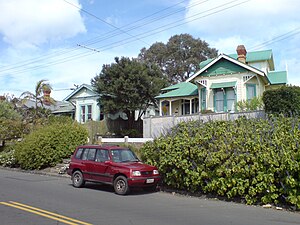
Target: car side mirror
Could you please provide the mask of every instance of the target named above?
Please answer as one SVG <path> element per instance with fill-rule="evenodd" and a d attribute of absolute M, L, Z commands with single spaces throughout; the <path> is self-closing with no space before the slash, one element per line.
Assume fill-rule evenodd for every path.
<path fill-rule="evenodd" d="M 107 165 L 111 165 L 113 163 L 110 161 L 105 161 L 104 163 Z"/>

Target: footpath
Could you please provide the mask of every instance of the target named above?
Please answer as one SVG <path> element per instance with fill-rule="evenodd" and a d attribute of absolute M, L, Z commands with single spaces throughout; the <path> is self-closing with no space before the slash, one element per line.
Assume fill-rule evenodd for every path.
<path fill-rule="evenodd" d="M 62 163 L 57 164 L 56 166 L 47 168 L 40 170 L 25 170 L 18 168 L 0 167 L 2 169 L 10 170 L 21 171 L 27 173 L 37 174 L 44 175 L 54 176 L 59 177 L 64 177 L 69 178 L 71 177 L 67 174 L 67 170 L 70 162 L 70 159 L 64 159 Z"/>

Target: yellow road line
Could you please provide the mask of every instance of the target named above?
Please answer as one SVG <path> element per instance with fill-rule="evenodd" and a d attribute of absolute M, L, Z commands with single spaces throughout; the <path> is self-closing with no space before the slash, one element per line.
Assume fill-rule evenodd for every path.
<path fill-rule="evenodd" d="M 29 212 L 35 214 L 51 219 L 67 224 L 72 225 L 76 225 L 80 224 L 85 225 L 92 225 L 92 224 L 81 221 L 74 219 L 61 215 L 54 213 L 41 209 L 37 208 L 27 205 L 16 202 L 10 201 L 9 203 L 7 202 L 0 202 L 0 204 L 1 204 L 12 207 Z"/>

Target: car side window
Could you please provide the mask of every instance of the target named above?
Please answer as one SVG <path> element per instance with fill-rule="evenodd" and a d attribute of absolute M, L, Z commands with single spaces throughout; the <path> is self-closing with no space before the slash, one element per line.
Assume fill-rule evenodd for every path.
<path fill-rule="evenodd" d="M 79 148 L 76 153 L 75 157 L 76 159 L 80 159 L 82 154 L 83 150 L 82 148 Z"/>
<path fill-rule="evenodd" d="M 89 149 L 84 149 L 81 159 L 83 160 L 87 160 L 88 156 Z"/>
<path fill-rule="evenodd" d="M 108 151 L 106 150 L 98 149 L 96 154 L 96 158 L 95 161 L 100 162 L 104 162 L 108 160 L 109 160 Z"/>
<path fill-rule="evenodd" d="M 94 161 L 95 159 L 96 149 L 89 149 L 87 160 Z"/>

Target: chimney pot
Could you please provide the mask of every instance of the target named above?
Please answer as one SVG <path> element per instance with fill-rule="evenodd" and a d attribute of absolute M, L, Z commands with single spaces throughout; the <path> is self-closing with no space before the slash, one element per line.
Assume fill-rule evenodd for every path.
<path fill-rule="evenodd" d="M 238 45 L 236 50 L 237 54 L 238 55 L 237 60 L 241 62 L 246 63 L 246 56 L 247 52 L 245 46 L 243 45 Z"/>

